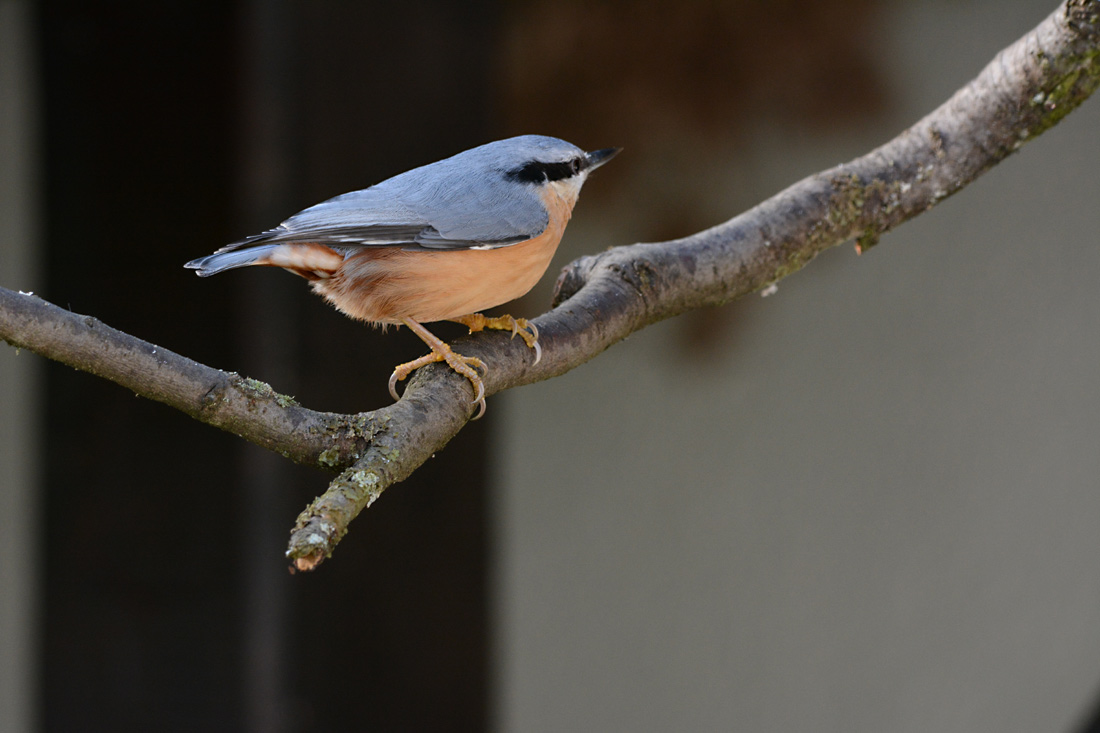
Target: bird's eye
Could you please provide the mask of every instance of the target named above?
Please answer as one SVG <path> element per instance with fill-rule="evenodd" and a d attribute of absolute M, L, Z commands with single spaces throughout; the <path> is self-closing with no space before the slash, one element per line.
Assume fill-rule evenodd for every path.
<path fill-rule="evenodd" d="M 573 174 L 577 174 L 580 170 L 581 162 L 579 158 L 574 158 L 570 164 L 570 169 Z"/>

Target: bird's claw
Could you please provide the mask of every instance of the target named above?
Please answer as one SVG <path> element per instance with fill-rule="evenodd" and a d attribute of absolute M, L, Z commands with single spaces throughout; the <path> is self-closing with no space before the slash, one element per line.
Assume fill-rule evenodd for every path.
<path fill-rule="evenodd" d="M 463 324 L 473 333 L 486 329 L 510 331 L 512 338 L 518 335 L 523 339 L 527 346 L 535 351 L 534 365 L 541 361 L 541 347 L 538 342 L 539 332 L 535 324 L 523 318 L 515 318 L 509 315 L 505 315 L 497 317 L 489 317 L 476 313 L 451 320 Z"/>
<path fill-rule="evenodd" d="M 455 352 L 444 343 L 441 351 L 434 351 L 415 360 L 397 366 L 389 378 L 389 391 L 394 400 L 398 400 L 397 383 L 404 380 L 416 369 L 440 361 L 446 362 L 450 368 L 470 381 L 475 393 L 475 399 L 469 404 L 477 404 L 479 409 L 472 419 L 476 420 L 483 416 L 486 410 L 484 381 L 478 370 L 486 374 L 487 368 L 483 361 L 476 357 L 467 357 Z"/>
<path fill-rule="evenodd" d="M 534 364 L 538 364 L 541 359 L 541 347 L 538 342 L 539 334 L 537 326 L 533 323 L 523 318 L 513 318 L 509 317 L 512 321 L 512 338 L 518 335 L 524 340 L 528 347 L 535 351 L 535 357 Z"/>

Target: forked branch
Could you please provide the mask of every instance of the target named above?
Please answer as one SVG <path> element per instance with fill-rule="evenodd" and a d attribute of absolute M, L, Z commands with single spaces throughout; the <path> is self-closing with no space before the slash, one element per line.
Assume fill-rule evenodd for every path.
<path fill-rule="evenodd" d="M 567 265 L 558 281 L 554 309 L 536 319 L 544 358 L 535 366 L 526 345 L 498 333 L 463 338 L 459 351 L 492 365 L 484 381 L 487 394 L 557 376 L 576 367 L 642 327 L 698 307 L 722 304 L 763 288 L 797 270 L 823 250 L 854 238 L 860 251 L 874 245 L 881 234 L 927 210 L 965 186 L 1077 107 L 1100 85 L 1100 0 L 1069 0 L 1039 26 L 1000 54 L 974 79 L 939 108 L 883 146 L 858 159 L 807 178 L 730 221 L 681 240 L 617 247 Z M 313 569 L 331 553 L 353 518 L 392 484 L 404 479 L 459 432 L 471 415 L 469 383 L 448 369 L 430 366 L 416 372 L 399 402 L 368 413 L 345 415 L 307 410 L 263 383 L 216 370 L 30 296 L 0 289 L 0 339 L 103 377 L 299 462 L 340 472 L 326 491 L 302 512 L 292 533 L 288 553 L 298 570 Z"/>

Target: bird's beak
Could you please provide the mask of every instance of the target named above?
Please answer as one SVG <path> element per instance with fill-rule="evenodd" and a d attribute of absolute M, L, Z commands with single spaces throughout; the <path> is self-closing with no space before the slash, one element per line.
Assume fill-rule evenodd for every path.
<path fill-rule="evenodd" d="M 586 153 L 587 164 L 587 168 L 590 172 L 607 162 L 620 152 L 623 148 L 617 147 L 607 148 Z"/>

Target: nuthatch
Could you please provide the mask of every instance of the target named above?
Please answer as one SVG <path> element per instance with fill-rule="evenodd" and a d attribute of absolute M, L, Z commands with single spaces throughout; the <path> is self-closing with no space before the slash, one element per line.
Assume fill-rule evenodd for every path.
<path fill-rule="evenodd" d="M 338 196 L 301 211 L 275 228 L 234 243 L 185 265 L 204 277 L 237 267 L 260 265 L 281 267 L 310 280 L 313 289 L 349 317 L 377 324 L 405 324 L 430 347 L 432 353 L 397 367 L 390 378 L 390 392 L 397 400 L 396 383 L 426 364 L 442 360 L 472 383 L 479 417 L 485 412 L 484 385 L 477 369 L 487 369 L 481 359 L 459 355 L 420 323 L 447 320 L 461 323 L 474 332 L 487 328 L 513 331 L 535 350 L 535 363 L 541 356 L 536 327 L 522 318 L 482 316 L 479 312 L 527 294 L 542 276 L 555 253 L 587 175 L 622 150 L 609 148 L 587 153 L 565 141 L 549 137 L 526 135 L 489 143 L 396 176 L 368 188 Z"/>

